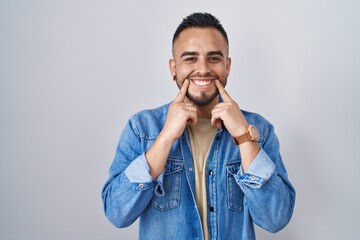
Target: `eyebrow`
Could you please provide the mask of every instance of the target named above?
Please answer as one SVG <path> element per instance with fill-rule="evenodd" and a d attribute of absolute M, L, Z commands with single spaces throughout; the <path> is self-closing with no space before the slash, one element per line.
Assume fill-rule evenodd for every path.
<path fill-rule="evenodd" d="M 182 53 L 180 57 L 181 58 L 185 56 L 197 56 L 201 55 L 197 52 L 193 51 L 186 51 Z M 208 56 L 221 55 L 219 56 L 224 57 L 223 53 L 220 51 L 211 51 L 207 53 Z"/>
<path fill-rule="evenodd" d="M 217 55 L 221 55 L 219 56 L 224 57 L 223 53 L 220 51 L 211 51 L 206 55 L 210 56 Z"/>
<path fill-rule="evenodd" d="M 185 56 L 197 56 L 200 54 L 198 52 L 192 51 L 186 51 L 182 53 L 180 57 L 181 58 Z"/>

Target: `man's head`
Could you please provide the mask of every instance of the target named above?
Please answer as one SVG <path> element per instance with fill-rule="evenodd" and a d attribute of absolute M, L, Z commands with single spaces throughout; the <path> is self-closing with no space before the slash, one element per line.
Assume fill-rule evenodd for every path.
<path fill-rule="evenodd" d="M 172 42 L 173 46 L 182 31 L 188 28 L 215 28 L 222 34 L 228 46 L 229 44 L 227 34 L 225 30 L 220 22 L 217 18 L 212 15 L 208 13 L 194 13 L 183 19 L 183 20 L 178 27 L 174 33 Z"/>
<path fill-rule="evenodd" d="M 225 87 L 230 68 L 231 60 L 228 56 L 228 41 L 227 34 L 217 18 L 208 13 L 194 13 L 185 18 L 178 27 L 173 37 L 173 58 L 169 62 L 171 73 L 179 88 L 180 88 L 186 78 L 190 80 L 190 85 L 188 89 L 187 96 L 193 103 L 199 106 L 206 106 L 213 102 L 218 95 L 218 91 L 214 82 L 217 78 Z"/>

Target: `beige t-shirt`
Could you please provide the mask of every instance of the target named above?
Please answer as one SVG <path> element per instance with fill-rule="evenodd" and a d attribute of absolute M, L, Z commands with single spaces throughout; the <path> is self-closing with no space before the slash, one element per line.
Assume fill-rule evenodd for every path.
<path fill-rule="evenodd" d="M 207 198 L 205 178 L 205 170 L 206 162 L 208 155 L 210 145 L 217 130 L 217 127 L 211 125 L 211 120 L 204 118 L 198 118 L 198 122 L 195 126 L 191 125 L 188 126 L 188 130 L 192 151 L 194 162 L 195 183 L 196 191 L 196 201 L 197 205 L 200 215 L 204 232 L 204 238 L 205 240 L 209 239 L 208 227 L 207 222 Z"/>

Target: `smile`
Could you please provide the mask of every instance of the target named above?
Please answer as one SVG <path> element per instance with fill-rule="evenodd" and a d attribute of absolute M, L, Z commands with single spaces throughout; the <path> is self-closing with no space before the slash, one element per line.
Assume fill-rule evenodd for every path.
<path fill-rule="evenodd" d="M 209 86 L 212 81 L 211 80 L 209 81 L 210 80 L 205 81 L 199 80 L 193 80 L 194 84 L 201 87 L 208 86 Z"/>

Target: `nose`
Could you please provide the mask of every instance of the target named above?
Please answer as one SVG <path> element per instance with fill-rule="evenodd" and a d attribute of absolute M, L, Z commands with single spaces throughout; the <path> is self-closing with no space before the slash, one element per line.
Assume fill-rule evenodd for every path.
<path fill-rule="evenodd" d="M 210 69 L 208 64 L 206 60 L 202 59 L 199 59 L 195 69 L 196 73 L 201 74 L 199 75 L 204 75 L 210 72 Z"/>

